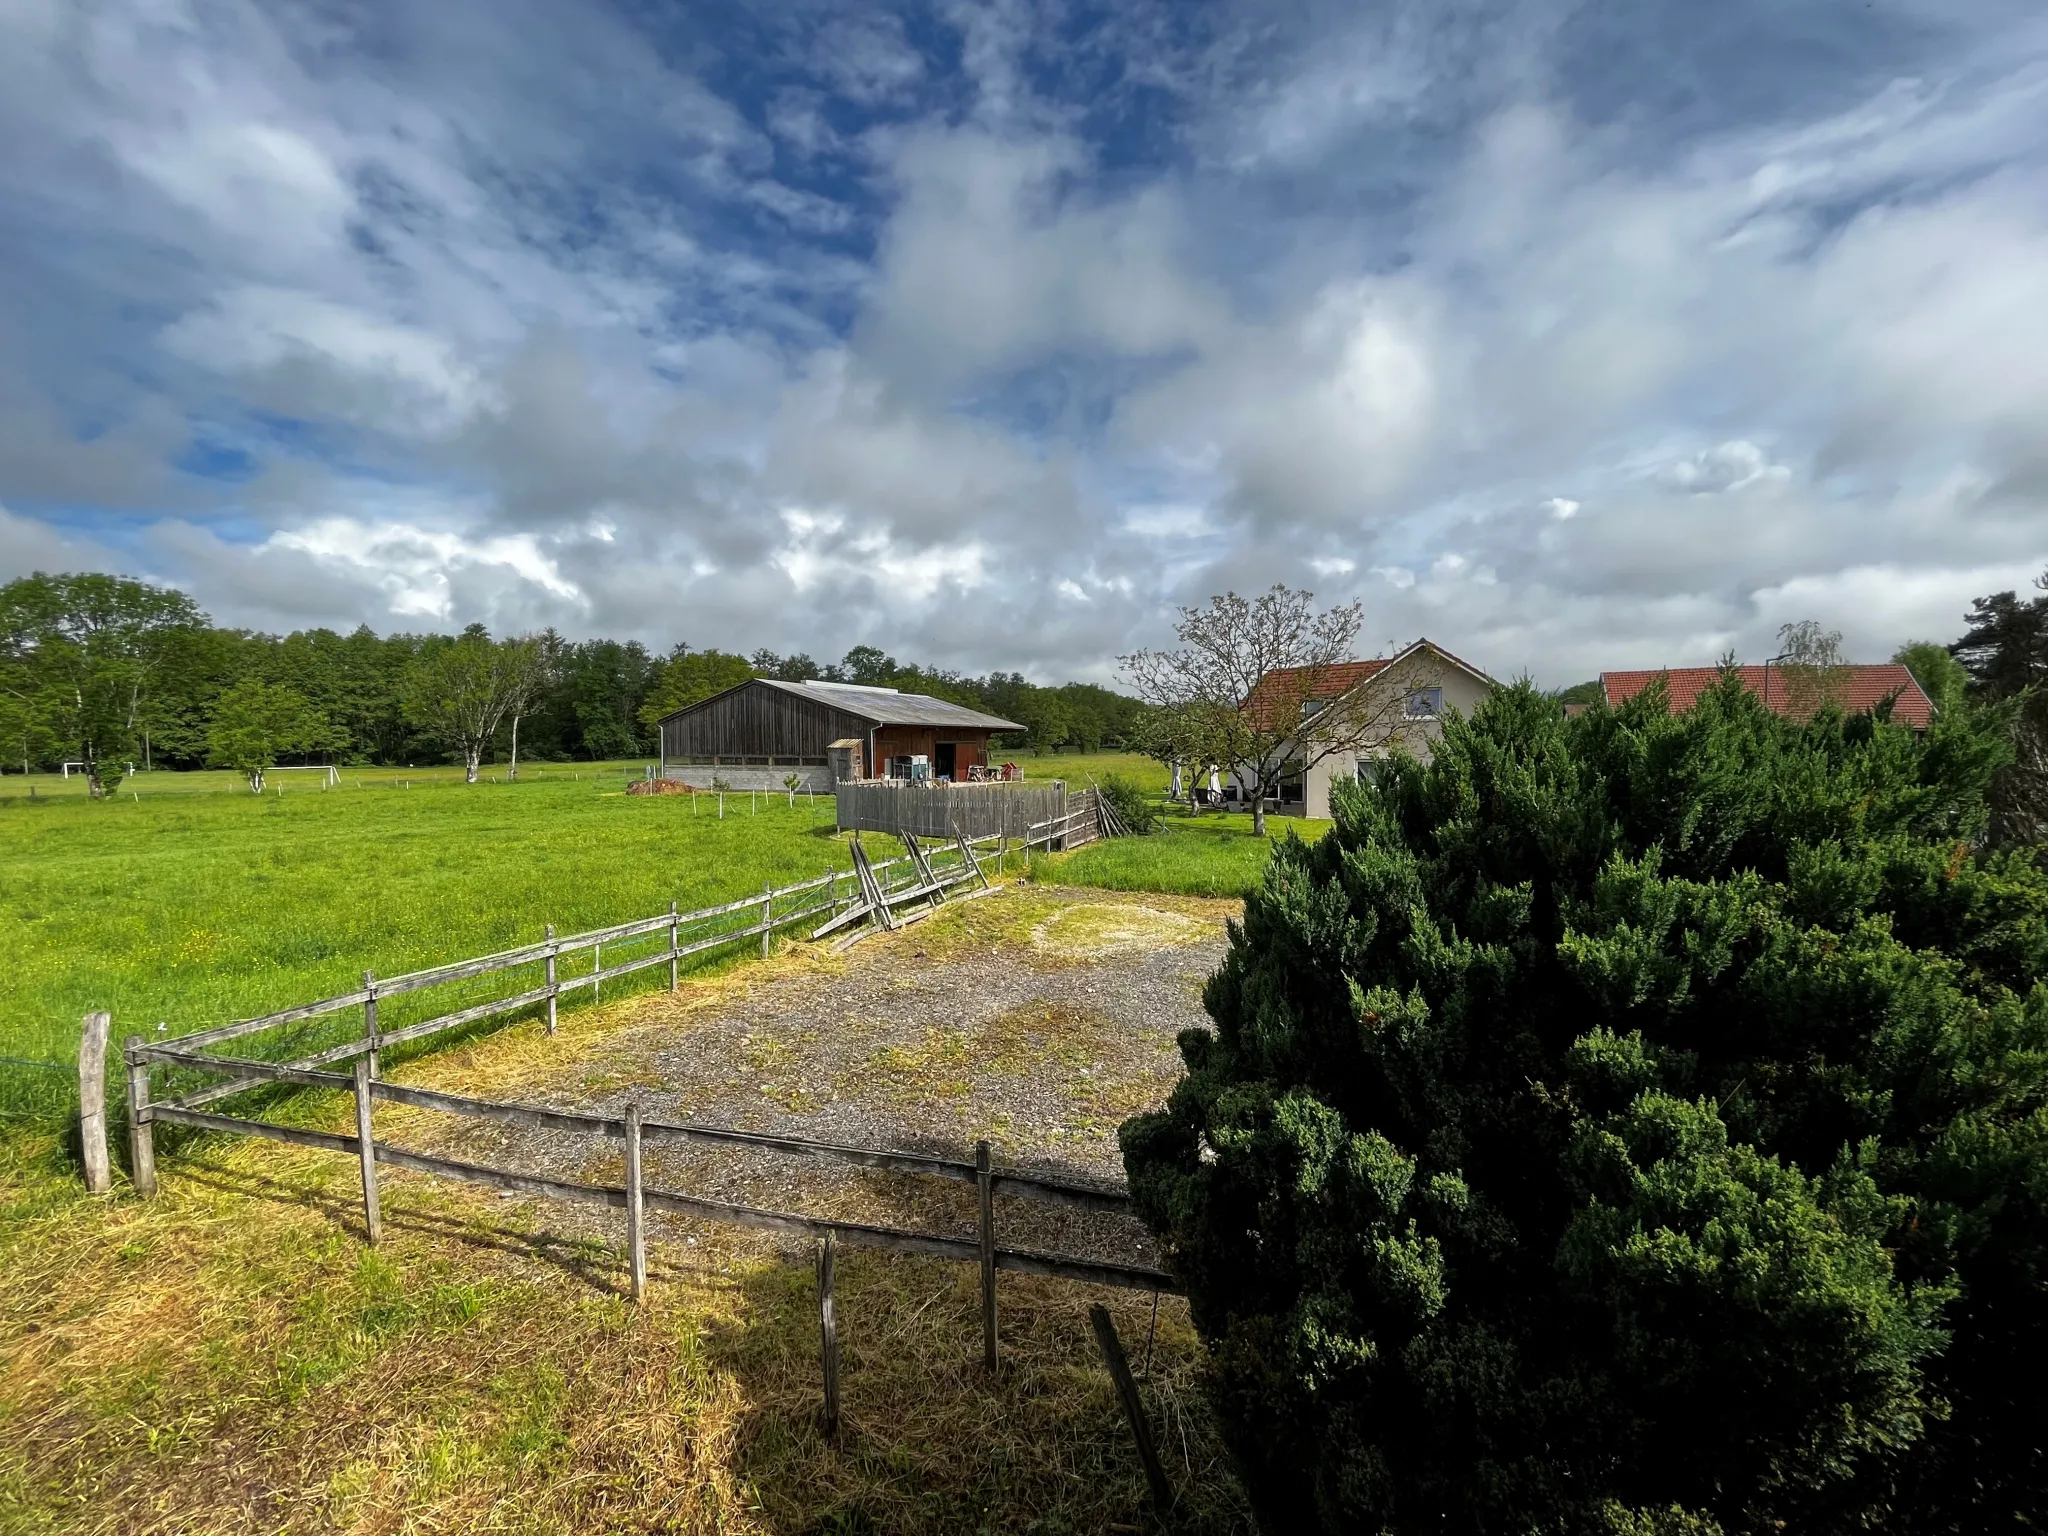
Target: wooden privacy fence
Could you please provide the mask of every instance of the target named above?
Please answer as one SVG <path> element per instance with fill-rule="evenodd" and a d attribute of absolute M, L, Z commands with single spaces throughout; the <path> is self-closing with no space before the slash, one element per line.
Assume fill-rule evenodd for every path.
<path fill-rule="evenodd" d="M 961 835 L 976 840 L 991 838 L 1022 839 L 1033 825 L 1063 816 L 1069 807 L 1065 783 L 1033 784 L 1003 782 L 945 784 L 887 779 L 845 781 L 835 786 L 838 829 L 898 834 L 906 830 L 918 836 L 950 839 Z"/>
<path fill-rule="evenodd" d="M 1050 851 L 1069 851 L 1109 835 L 1110 827 L 1108 808 L 1099 791 L 1090 789 L 1069 796 L 1062 812 L 1028 827 L 1023 840 L 1026 848 L 1040 847 Z"/>

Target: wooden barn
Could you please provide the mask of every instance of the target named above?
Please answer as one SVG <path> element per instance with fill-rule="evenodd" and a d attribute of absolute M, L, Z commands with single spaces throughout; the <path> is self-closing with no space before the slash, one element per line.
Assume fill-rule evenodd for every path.
<path fill-rule="evenodd" d="M 794 773 L 810 788 L 826 792 L 841 778 L 924 777 L 965 781 L 989 765 L 991 736 L 1024 729 L 1016 723 L 935 698 L 878 687 L 756 678 L 661 719 L 661 776 L 706 789 L 715 777 L 734 789 L 779 788 Z"/>

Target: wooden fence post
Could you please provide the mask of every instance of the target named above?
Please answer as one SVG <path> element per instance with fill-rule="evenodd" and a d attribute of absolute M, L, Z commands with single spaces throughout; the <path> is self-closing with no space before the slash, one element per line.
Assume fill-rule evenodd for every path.
<path fill-rule="evenodd" d="M 78 1059 L 81 1149 L 87 1192 L 98 1196 L 111 1190 L 111 1170 L 106 1135 L 105 1082 L 105 1055 L 111 1021 L 110 1012 L 96 1011 L 84 1015 Z"/>
<path fill-rule="evenodd" d="M 381 1227 L 378 1179 L 372 1130 L 372 1075 L 368 1058 L 360 1057 L 355 1061 L 354 1081 L 355 1116 L 366 1222 L 367 1241 L 374 1247 L 380 1241 Z"/>
<path fill-rule="evenodd" d="M 367 970 L 363 973 L 365 990 L 368 994 L 364 1006 L 364 1036 L 368 1047 L 367 1058 L 370 1076 L 375 1079 L 380 1071 L 378 1047 L 379 1041 L 375 984 L 373 972 Z"/>
<path fill-rule="evenodd" d="M 1089 1311 L 1091 1324 L 1100 1350 L 1114 1382 L 1121 1405 L 1131 1429 L 1155 1504 L 1156 1512 L 1164 1516 L 1173 1504 L 1173 1494 L 1159 1459 L 1145 1411 L 1107 1307 L 1098 1302 L 1091 1304 Z"/>
<path fill-rule="evenodd" d="M 761 958 L 765 960 L 770 957 L 772 929 L 772 906 L 773 892 L 772 883 L 766 883 L 764 887 L 762 902 L 761 933 Z"/>
<path fill-rule="evenodd" d="M 552 1036 L 556 1033 L 558 985 L 557 980 L 557 952 L 554 927 L 551 923 L 544 926 L 546 950 L 547 1021 L 546 1034 Z"/>
<path fill-rule="evenodd" d="M 839 1360 L 836 1330 L 835 1281 L 835 1236 L 829 1230 L 820 1242 L 817 1258 L 817 1277 L 821 1330 L 821 1349 L 824 1403 L 823 1433 L 829 1437 L 836 1434 L 839 1415 Z"/>
<path fill-rule="evenodd" d="M 669 963 L 669 979 L 671 993 L 678 990 L 679 919 L 676 900 L 671 901 L 669 933 L 670 940 Z"/>
<path fill-rule="evenodd" d="M 995 1235 L 992 1192 L 991 1149 L 989 1141 L 978 1141 L 976 1162 L 979 1203 L 979 1242 L 980 1248 L 984 1358 L 985 1369 L 992 1374 L 997 1368 L 997 1333 Z"/>
<path fill-rule="evenodd" d="M 143 1044 L 141 1036 L 131 1035 L 125 1039 L 125 1058 L 127 1070 L 131 1178 L 137 1194 L 149 1198 L 157 1192 L 153 1149 L 153 1128 L 150 1116 L 149 1064 L 140 1055 Z"/>
<path fill-rule="evenodd" d="M 592 947 L 593 961 L 593 976 L 602 969 L 601 952 L 602 947 L 601 943 L 594 943 Z M 591 1000 L 594 1007 L 598 1003 L 601 991 L 601 981 L 593 978 Z"/>
<path fill-rule="evenodd" d="M 631 1291 L 636 1304 L 644 1299 L 646 1275 L 641 1118 L 641 1112 L 637 1102 L 629 1102 L 626 1110 L 625 1127 L 627 1240 Z"/>

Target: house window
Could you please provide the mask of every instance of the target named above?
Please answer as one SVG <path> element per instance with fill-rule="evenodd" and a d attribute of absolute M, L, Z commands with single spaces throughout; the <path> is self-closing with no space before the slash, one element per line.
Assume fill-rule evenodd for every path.
<path fill-rule="evenodd" d="M 1306 719 L 1320 713 L 1326 706 L 1329 701 L 1320 699 L 1307 699 L 1302 702 L 1301 709 L 1302 718 Z"/>
<path fill-rule="evenodd" d="M 1383 774 L 1387 761 L 1382 758 L 1367 758 L 1361 757 L 1355 761 L 1355 777 L 1363 784 L 1377 784 Z"/>
<path fill-rule="evenodd" d="M 1415 689 L 1406 696 L 1406 714 L 1413 718 L 1434 718 L 1440 715 L 1442 710 L 1442 688 Z"/>

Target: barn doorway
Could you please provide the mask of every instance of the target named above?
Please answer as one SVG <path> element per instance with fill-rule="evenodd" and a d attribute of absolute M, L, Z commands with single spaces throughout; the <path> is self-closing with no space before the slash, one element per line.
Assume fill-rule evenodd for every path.
<path fill-rule="evenodd" d="M 934 772 L 936 777 L 952 780 L 956 775 L 957 744 L 952 742 L 938 742 L 934 749 Z"/>

